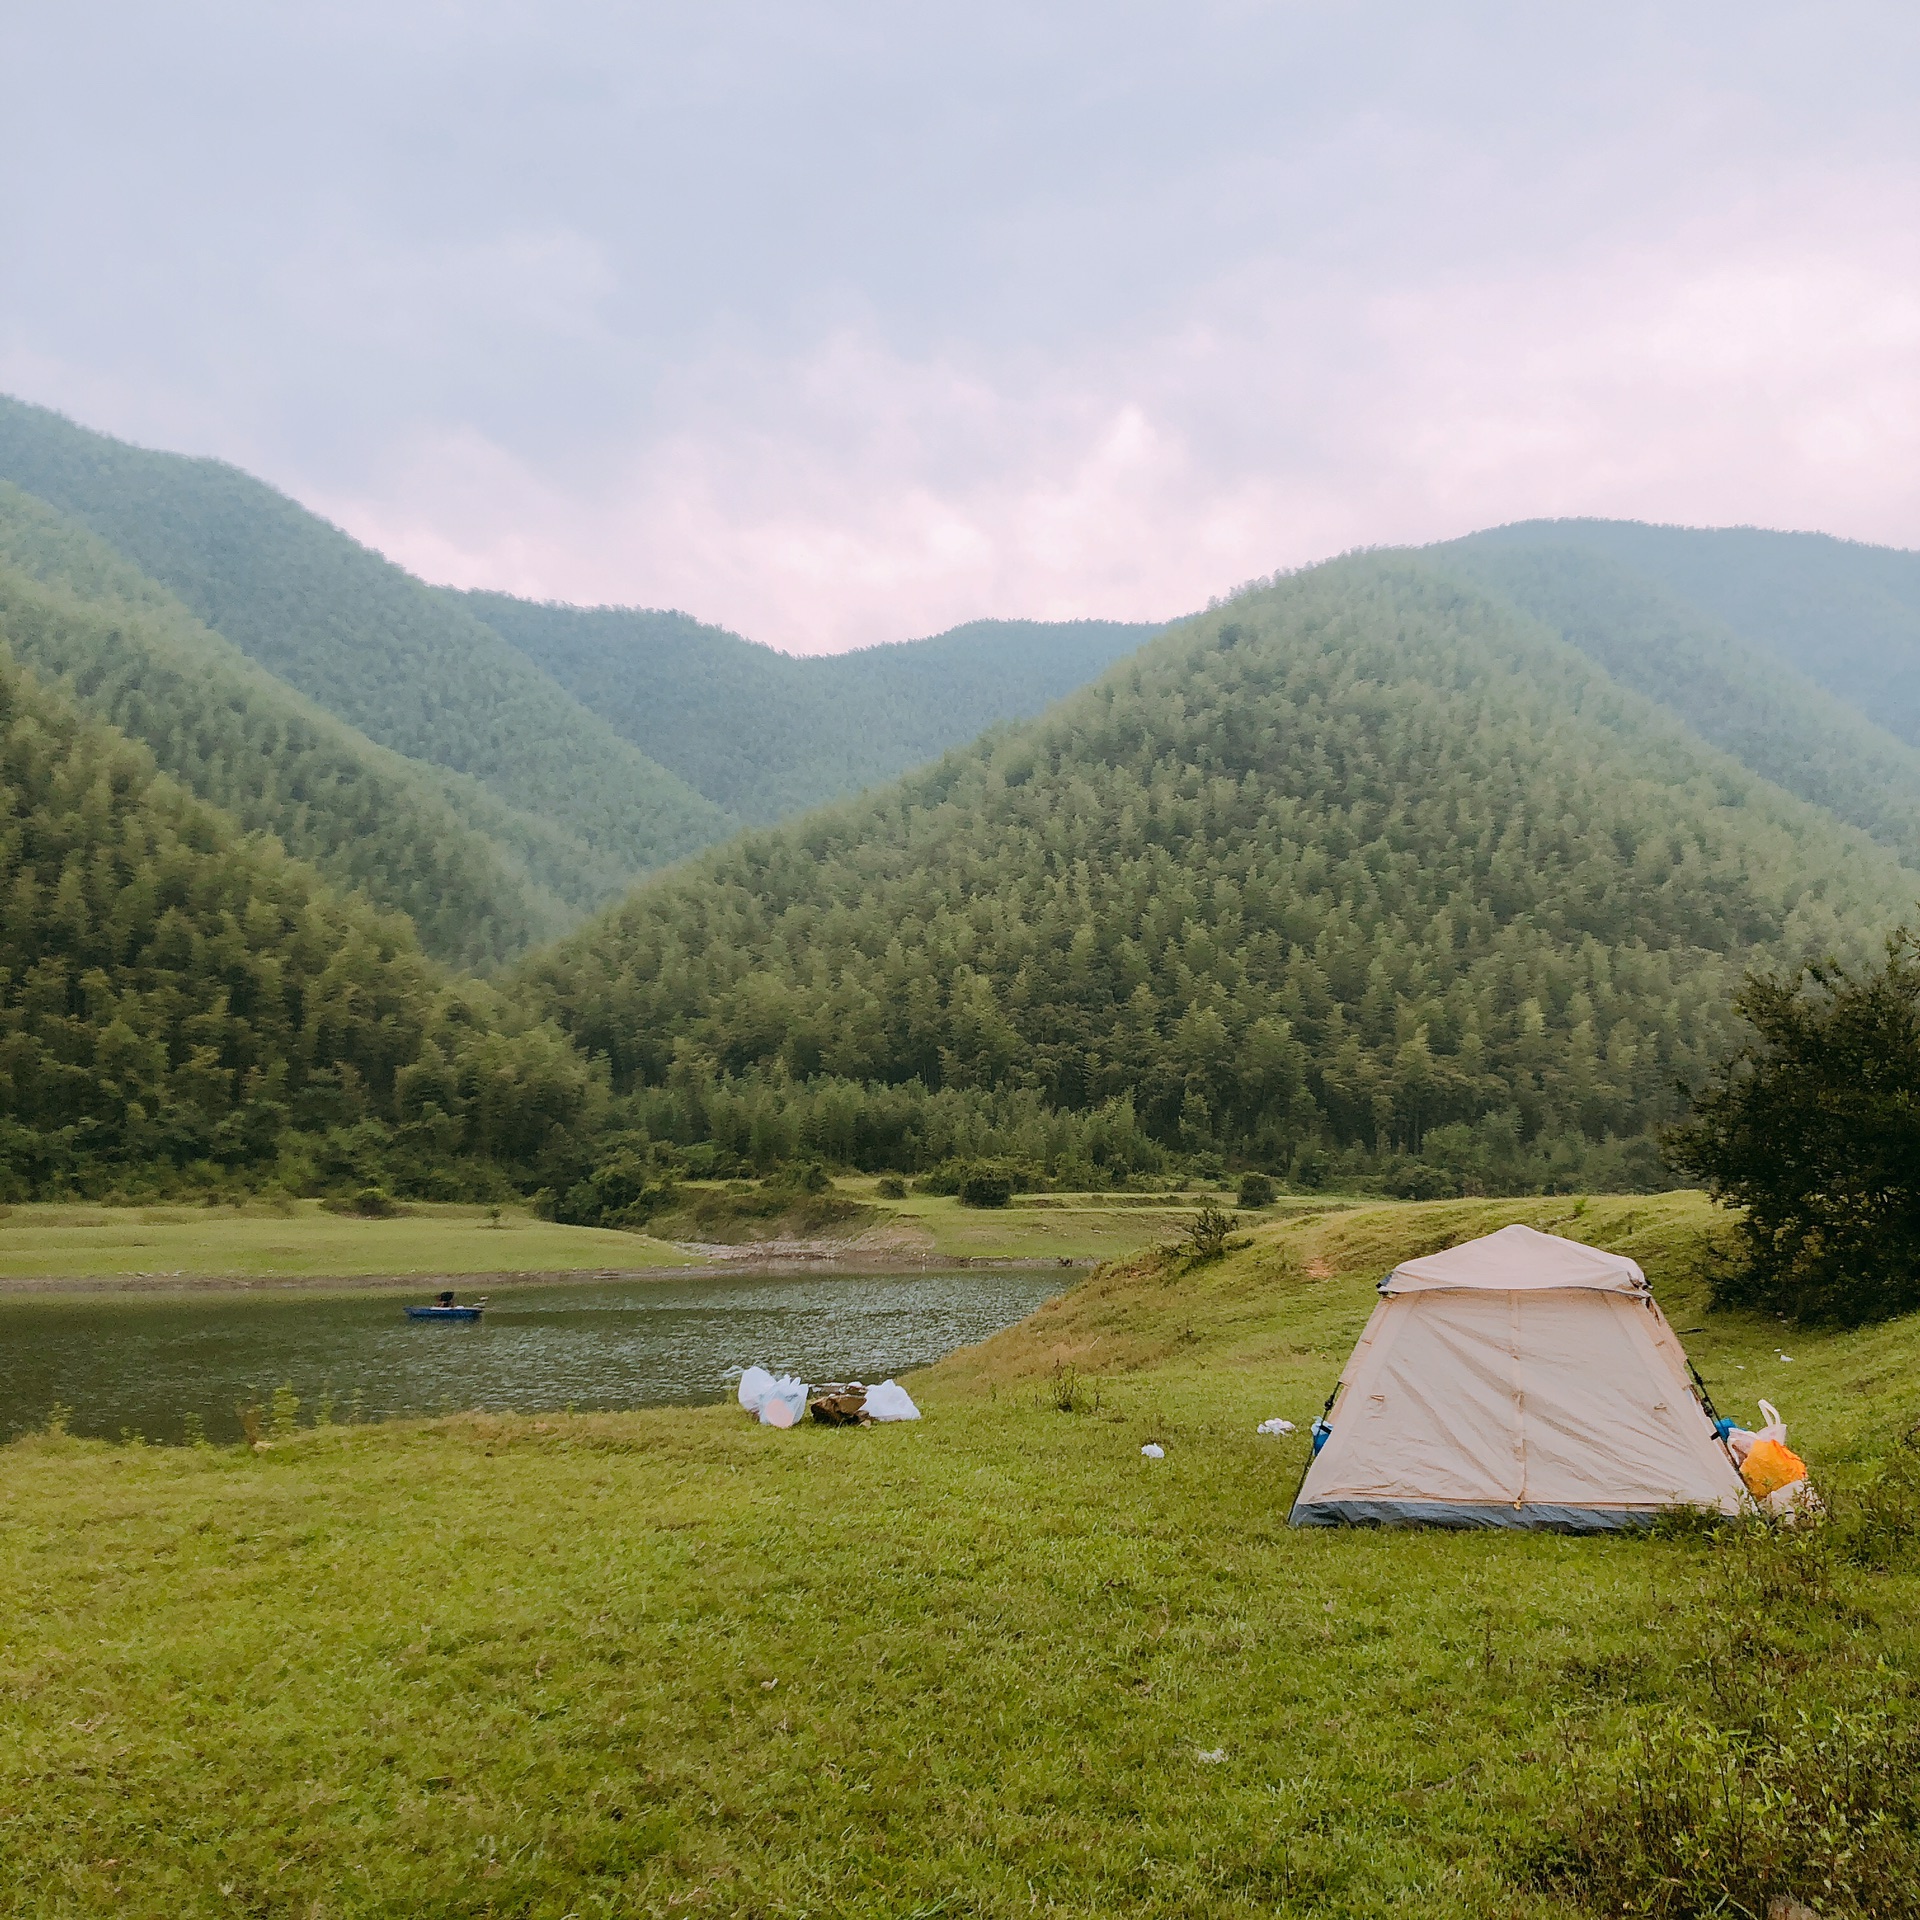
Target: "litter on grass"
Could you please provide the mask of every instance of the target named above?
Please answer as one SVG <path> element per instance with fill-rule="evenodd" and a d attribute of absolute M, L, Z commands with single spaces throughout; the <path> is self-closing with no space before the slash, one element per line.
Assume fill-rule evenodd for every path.
<path fill-rule="evenodd" d="M 811 1412 L 815 1421 L 827 1425 L 866 1425 L 876 1422 L 919 1420 L 921 1413 L 904 1389 L 891 1379 L 871 1389 L 859 1382 L 827 1383 L 816 1389 L 792 1375 L 777 1375 L 758 1365 L 741 1370 L 737 1391 L 739 1405 L 766 1425 L 790 1429 Z"/>
<path fill-rule="evenodd" d="M 868 1391 L 866 1398 L 866 1412 L 873 1421 L 908 1421 L 921 1419 L 920 1411 L 905 1390 L 891 1379 Z"/>
<path fill-rule="evenodd" d="M 1777 1407 L 1763 1398 L 1758 1403 L 1764 1426 L 1749 1431 L 1723 1419 L 1716 1426 L 1738 1468 L 1749 1495 L 1763 1512 L 1788 1519 L 1817 1516 L 1824 1508 L 1811 1486 L 1805 1462 L 1787 1446 L 1787 1429 Z"/>
<path fill-rule="evenodd" d="M 1288 1435 L 1295 1431 L 1294 1423 L 1282 1418 L 1275 1417 L 1264 1421 L 1257 1426 L 1256 1433 L 1262 1435 Z"/>
<path fill-rule="evenodd" d="M 758 1416 L 763 1424 L 783 1428 L 792 1427 L 805 1413 L 809 1389 L 806 1383 L 791 1375 L 776 1376 L 763 1368 L 755 1366 L 743 1370 L 737 1390 L 738 1401 L 744 1411 Z"/>
<path fill-rule="evenodd" d="M 1164 1458 L 1164 1450 L 1159 1444 L 1149 1443 L 1142 1446 L 1141 1451 L 1143 1457 L 1156 1460 Z"/>

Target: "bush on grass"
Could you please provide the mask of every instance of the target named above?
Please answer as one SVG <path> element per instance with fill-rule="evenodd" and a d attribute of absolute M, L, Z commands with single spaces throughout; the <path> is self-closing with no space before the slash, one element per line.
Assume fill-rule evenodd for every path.
<path fill-rule="evenodd" d="M 958 1197 L 961 1205 L 972 1208 L 1004 1208 L 1011 1204 L 1015 1188 L 1014 1176 L 1003 1168 L 978 1165 L 967 1170 L 959 1183 Z"/>

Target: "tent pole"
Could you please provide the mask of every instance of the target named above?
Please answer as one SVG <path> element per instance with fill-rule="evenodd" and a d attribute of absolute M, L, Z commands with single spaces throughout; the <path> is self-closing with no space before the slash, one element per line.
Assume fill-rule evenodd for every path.
<path fill-rule="evenodd" d="M 1288 1517 L 1290 1522 L 1292 1512 L 1297 1505 L 1306 1478 L 1318 1451 L 1312 1424 L 1308 1429 L 1309 1448 L 1295 1490 L 1288 1507 Z M 1323 1407 L 1320 1421 L 1324 1421 L 1338 1396 L 1341 1383 L 1337 1381 L 1335 1387 L 1329 1395 Z"/>

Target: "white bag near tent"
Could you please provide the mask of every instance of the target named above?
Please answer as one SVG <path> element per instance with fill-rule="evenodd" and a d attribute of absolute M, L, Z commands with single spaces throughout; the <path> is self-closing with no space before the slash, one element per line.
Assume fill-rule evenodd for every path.
<path fill-rule="evenodd" d="M 737 1390 L 739 1406 L 749 1414 L 757 1414 L 774 1384 L 774 1376 L 766 1369 L 755 1364 L 744 1369 L 740 1377 Z"/>
<path fill-rule="evenodd" d="M 864 1410 L 871 1420 L 878 1422 L 917 1420 L 921 1418 L 920 1411 L 905 1390 L 892 1380 L 888 1380 L 875 1387 L 867 1389 Z"/>

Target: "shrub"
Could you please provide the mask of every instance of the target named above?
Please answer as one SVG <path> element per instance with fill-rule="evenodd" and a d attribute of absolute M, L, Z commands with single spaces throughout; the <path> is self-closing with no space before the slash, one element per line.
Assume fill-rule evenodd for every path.
<path fill-rule="evenodd" d="M 1276 1184 L 1270 1176 L 1259 1172 L 1246 1172 L 1240 1177 L 1238 1188 L 1238 1205 L 1243 1209 L 1257 1209 L 1271 1205 L 1276 1196 Z"/>
<path fill-rule="evenodd" d="M 1562 1856 L 1543 1877 L 1580 1894 L 1595 1911 L 1677 1920 L 1713 1914 L 1779 1912 L 1815 1893 L 1828 1911 L 1907 1917 L 1920 1913 L 1920 1735 L 1906 1702 L 1883 1699 L 1768 1714 L 1745 1726 L 1724 1726 L 1703 1715 L 1670 1712 L 1642 1731 L 1612 1765 L 1576 1781 Z"/>
<path fill-rule="evenodd" d="M 1691 1119 L 1667 1137 L 1666 1152 L 1675 1168 L 1699 1178 L 1719 1201 L 1741 1208 L 1735 1230 L 1741 1258 L 1714 1279 L 1715 1304 L 1781 1313 L 1797 1320 L 1855 1325 L 1920 1307 L 1920 1113 L 1912 1094 L 1920 1075 L 1920 938 L 1904 929 L 1889 939 L 1882 967 L 1857 974 L 1832 963 L 1808 964 L 1790 976 L 1749 975 L 1734 1003 L 1755 1035 L 1695 1098 Z"/>
<path fill-rule="evenodd" d="M 1009 1206 L 1014 1190 L 1013 1177 L 1003 1169 L 977 1166 L 968 1170 L 960 1182 L 959 1199 L 963 1206 L 979 1208 L 997 1208 Z"/>
<path fill-rule="evenodd" d="M 386 1218 L 395 1216 L 400 1210 L 391 1195 L 379 1186 L 370 1185 L 362 1187 L 349 1197 L 328 1199 L 322 1203 L 325 1209 L 332 1212 L 366 1218 Z"/>
<path fill-rule="evenodd" d="M 906 1195 L 906 1187 L 904 1182 L 898 1175 L 886 1175 L 879 1180 L 876 1187 L 877 1198 L 891 1200 L 903 1199 Z"/>
<path fill-rule="evenodd" d="M 1395 1170 L 1387 1179 L 1387 1190 L 1396 1197 L 1409 1200 L 1423 1201 L 1457 1197 L 1460 1191 L 1459 1179 L 1443 1169 L 1418 1161 L 1408 1163 Z"/>
<path fill-rule="evenodd" d="M 1232 1224 L 1230 1216 L 1218 1207 L 1206 1206 L 1186 1225 L 1185 1232 L 1192 1258 L 1210 1260 L 1223 1256 Z"/>

